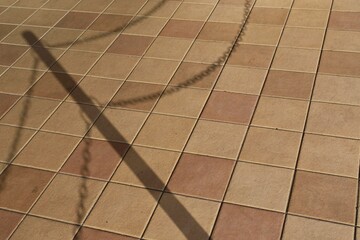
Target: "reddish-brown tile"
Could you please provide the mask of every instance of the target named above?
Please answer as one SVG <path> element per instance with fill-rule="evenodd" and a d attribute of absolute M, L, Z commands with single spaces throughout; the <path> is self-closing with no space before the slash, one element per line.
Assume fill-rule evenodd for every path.
<path fill-rule="evenodd" d="M 341 75 L 360 76 L 360 70 L 359 66 L 360 58 L 360 53 L 349 52 L 329 51 L 323 51 L 322 54 L 319 68 L 319 72 L 323 73 L 327 73 Z"/>
<path fill-rule="evenodd" d="M 288 9 L 276 8 L 265 8 L 255 7 L 252 11 L 249 18 L 248 22 L 250 23 L 263 24 L 280 25 L 284 25 L 288 11 Z"/>
<path fill-rule="evenodd" d="M 329 25 L 329 29 L 348 30 L 352 30 L 359 31 L 360 29 L 360 12 L 348 12 L 332 11 L 330 16 Z"/>
<path fill-rule="evenodd" d="M 0 103 L 1 101 L 0 110 L 0 117 L 7 111 L 8 111 L 11 106 L 19 99 L 19 96 L 6 94 L 0 93 Z"/>
<path fill-rule="evenodd" d="M 99 18 L 97 18 L 94 22 L 89 28 L 91 30 L 101 31 L 110 32 L 120 32 L 126 25 L 131 19 L 131 16 L 120 15 L 106 14 L 101 14 Z"/>
<path fill-rule="evenodd" d="M 70 12 L 62 18 L 56 25 L 56 27 L 68 28 L 75 29 L 86 29 L 92 22 L 97 16 L 98 15 L 94 13 L 76 12 Z"/>
<path fill-rule="evenodd" d="M 124 35 L 122 34 L 117 38 L 108 50 L 108 52 L 113 53 L 132 55 L 136 55 L 139 56 L 143 55 L 145 51 L 149 46 L 151 43 L 153 39 L 152 37 L 141 36 L 129 35 Z"/>
<path fill-rule="evenodd" d="M 75 237 L 74 239 L 79 240 L 97 240 L 101 239 L 112 240 L 135 240 L 135 238 L 130 237 L 113 233 L 99 230 L 94 229 L 86 227 L 82 227 Z"/>
<path fill-rule="evenodd" d="M 172 37 L 183 38 L 195 38 L 196 36 L 199 32 L 203 24 L 203 22 L 199 21 L 179 20 L 171 19 L 166 25 L 163 29 L 160 34 L 160 36 Z"/>
<path fill-rule="evenodd" d="M 247 66 L 250 67 L 268 68 L 272 59 L 272 58 L 274 51 L 274 47 L 245 44 L 240 44 L 236 49 L 236 51 L 233 51 L 229 58 L 228 63 L 228 64 L 233 65 Z"/>
<path fill-rule="evenodd" d="M 12 212 L 4 210 L 0 210 L 0 218 L 4 220 L 0 222 L 0 239 L 8 239 L 8 238 L 10 235 L 15 229 L 18 224 L 21 220 L 23 216 L 24 215 L 14 212 Z"/>
<path fill-rule="evenodd" d="M 27 47 L 23 46 L 12 45 L 4 44 L 0 44 L 0 65 L 4 65 L 9 66 L 13 64 L 27 49 Z"/>
<path fill-rule="evenodd" d="M 235 23 L 229 23 L 211 22 L 207 22 L 204 26 L 200 33 L 198 37 L 198 39 L 204 40 L 225 41 L 234 41 L 240 29 L 240 25 Z"/>

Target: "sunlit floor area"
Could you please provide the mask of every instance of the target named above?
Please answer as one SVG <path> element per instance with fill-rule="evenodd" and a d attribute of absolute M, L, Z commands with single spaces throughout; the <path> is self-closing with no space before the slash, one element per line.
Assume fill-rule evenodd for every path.
<path fill-rule="evenodd" d="M 0 0 L 0 240 L 133 240 L 137 239 L 170 240 L 184 239 L 197 240 L 360 240 L 359 184 L 360 132 L 360 0 Z"/>

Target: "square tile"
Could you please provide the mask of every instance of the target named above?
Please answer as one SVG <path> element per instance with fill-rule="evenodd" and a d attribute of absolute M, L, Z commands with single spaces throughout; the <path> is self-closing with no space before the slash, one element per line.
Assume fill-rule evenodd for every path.
<path fill-rule="evenodd" d="M 39 196 L 46 186 L 52 177 L 53 173 L 45 171 L 28 168 L 21 167 L 12 165 L 7 168 L 0 176 L 0 182 L 2 182 L 2 188 L 0 200 L 0 207 L 5 208 L 12 209 L 23 212 L 27 212 Z"/>
<path fill-rule="evenodd" d="M 91 25 L 89 28 L 90 30 L 101 31 L 108 32 L 106 33 L 113 32 L 119 32 L 124 29 L 124 28 L 131 19 L 131 16 L 122 15 L 108 14 L 101 14 Z"/>
<path fill-rule="evenodd" d="M 178 60 L 181 60 L 184 56 L 188 50 L 192 42 L 190 39 L 185 39 L 175 38 L 177 39 L 172 38 L 158 37 L 153 43 L 145 55 L 147 57 L 162 58 Z"/>
<path fill-rule="evenodd" d="M 287 204 L 292 182 L 293 170 L 289 170 L 287 169 L 240 162 L 236 167 L 224 200 L 228 202 L 260 208 L 284 212 L 286 211 Z"/>
<path fill-rule="evenodd" d="M 206 20 L 211 12 L 213 8 L 213 5 L 207 4 L 186 3 L 182 3 L 177 9 L 174 15 L 173 16 L 174 19 L 196 20 Z"/>
<path fill-rule="evenodd" d="M 57 27 L 75 29 L 85 29 L 95 20 L 98 15 L 99 14 L 94 13 L 78 12 L 71 11 L 65 15 L 55 26 Z"/>
<path fill-rule="evenodd" d="M 42 44 L 47 47 L 66 48 L 68 48 L 83 32 L 82 30 L 72 29 L 57 28 L 53 28 L 43 36 L 39 42 L 34 45 L 37 46 L 44 47 L 40 45 Z"/>
<path fill-rule="evenodd" d="M 284 99 L 275 98 L 267 97 L 261 97 L 258 104 L 252 123 L 252 125 L 271 127 L 271 128 L 291 130 L 298 131 L 302 131 L 304 126 L 308 106 L 308 102 L 304 101 Z"/>
<path fill-rule="evenodd" d="M 242 68 L 239 67 L 225 66 L 216 84 L 215 89 L 221 91 L 242 93 L 258 95 L 260 92 L 267 73 L 267 71 L 262 69 Z"/>
<path fill-rule="evenodd" d="M 116 141 L 126 143 L 131 143 L 145 120 L 147 115 L 147 113 L 131 111 L 116 109 L 107 108 L 100 116 L 94 124 L 94 125 L 89 132 L 88 136 L 92 138 L 111 141 Z"/>
<path fill-rule="evenodd" d="M 0 44 L 0 65 L 10 66 L 11 65 L 27 50 L 27 47 L 23 46 L 14 45 L 4 44 Z"/>
<path fill-rule="evenodd" d="M 156 205 L 157 201 L 160 196 L 160 192 L 140 188 L 117 184 L 110 183 L 106 188 L 85 223 L 86 226 L 99 228 L 113 232 L 126 234 L 133 236 L 140 237 Z"/>
<path fill-rule="evenodd" d="M 346 104 L 360 105 L 360 95 L 358 94 L 360 90 L 360 83 L 359 78 L 346 77 L 338 76 L 325 75 L 319 74 L 317 77 L 313 95 L 313 100 L 317 101 L 339 103 Z"/>
<path fill-rule="evenodd" d="M 350 224 L 354 224 L 356 199 L 357 189 L 357 180 L 348 178 L 326 175 L 301 171 L 297 171 L 294 185 L 290 202 L 289 211 L 291 213 L 318 218 L 322 219 Z"/>
<path fill-rule="evenodd" d="M 104 182 L 71 176 L 58 174 L 51 183 L 39 199 L 31 210 L 30 213 L 35 215 L 42 216 L 64 221 L 75 223 L 81 223 L 97 200 L 105 184 Z M 84 196 L 80 191 L 85 191 Z M 81 211 L 79 208 L 81 206 Z"/>
<path fill-rule="evenodd" d="M 11 110 L 2 118 L 0 122 L 12 125 L 21 126 L 25 127 L 38 128 L 42 125 L 55 109 L 59 104 L 60 102 L 56 101 L 41 99 L 26 97 L 24 97 L 19 100 Z"/>
<path fill-rule="evenodd" d="M 10 68 L 10 69 L 0 76 L 0 91 L 6 93 L 21 94 L 21 95 L 34 84 L 39 77 L 44 73 L 39 71 L 33 70 L 28 70 L 22 69 Z"/>
<path fill-rule="evenodd" d="M 53 10 L 41 9 L 36 12 L 28 19 L 26 20 L 24 24 L 30 25 L 41 26 L 50 26 L 48 27 L 55 25 L 66 13 L 65 11 Z"/>
<path fill-rule="evenodd" d="M 322 54 L 319 69 L 320 74 L 321 73 L 326 73 L 338 75 L 359 76 L 360 76 L 360 70 L 357 63 L 360 61 L 360 53 L 349 52 L 331 51 L 326 51 L 326 50 L 322 52 Z"/>
<path fill-rule="evenodd" d="M 268 165 L 280 166 L 285 167 L 294 168 L 296 163 L 298 154 L 298 150 L 300 146 L 301 140 L 301 133 L 261 128 L 251 127 L 248 132 L 239 159 L 244 161 L 260 163 Z"/>
<path fill-rule="evenodd" d="M 268 75 L 266 80 L 262 94 L 265 95 L 281 97 L 285 97 L 301 99 L 309 99 L 311 94 L 314 80 L 314 74 L 306 73 L 285 71 L 271 70 Z"/>
<path fill-rule="evenodd" d="M 242 35 L 242 39 L 241 42 L 246 43 L 256 44 L 273 45 L 275 46 L 278 43 L 282 29 L 282 27 L 278 26 L 259 25 L 257 24 L 247 24 Z"/>
<path fill-rule="evenodd" d="M 245 126 L 232 124 L 200 120 L 194 130 L 185 149 L 186 152 L 205 155 L 235 159 L 239 151 L 245 134 L 246 128 Z M 230 141 L 233 144 L 229 144 Z"/>
<path fill-rule="evenodd" d="M 198 196 L 218 200 L 222 200 L 223 196 L 224 196 L 226 187 L 230 178 L 231 173 L 234 166 L 234 162 L 230 160 L 191 154 L 184 154 L 180 159 L 167 187 L 168 191 L 187 195 Z"/>
<path fill-rule="evenodd" d="M 248 22 L 251 23 L 259 24 L 280 25 L 284 25 L 286 20 L 289 9 L 277 8 L 268 8 L 254 7 L 249 17 Z"/>
<path fill-rule="evenodd" d="M 293 8 L 297 8 L 314 9 L 329 9 L 331 8 L 332 2 L 331 0 L 296 0 L 293 5 Z"/>
<path fill-rule="evenodd" d="M 0 106 L 0 117 L 2 117 L 4 113 L 6 113 L 14 104 L 20 97 L 21 96 L 6 94 L 0 93 L 0 101 L 2 104 Z"/>
<path fill-rule="evenodd" d="M 144 237 L 147 239 L 187 239 L 194 238 L 200 240 L 208 239 L 212 227 L 215 221 L 219 206 L 219 203 L 215 202 L 170 194 L 165 193 L 162 197 L 159 204 L 160 205 L 156 210 L 145 233 Z"/>
<path fill-rule="evenodd" d="M 133 80 L 144 82 L 155 83 L 160 84 L 164 84 L 168 83 L 175 71 L 179 64 L 179 62 L 175 61 L 166 60 L 158 59 L 152 59 L 142 58 L 139 62 L 134 70 L 131 74 L 128 79 Z"/>
<path fill-rule="evenodd" d="M 100 2 L 96 0 L 81 0 L 80 3 L 75 6 L 74 10 L 84 11 L 95 12 L 100 12 L 104 10 L 112 1 L 110 0 L 105 0 Z"/>
<path fill-rule="evenodd" d="M 57 134 L 42 132 L 38 132 L 30 141 L 20 153 L 13 161 L 16 164 L 18 164 L 31 167 L 40 168 L 47 170 L 58 171 L 59 169 L 66 160 L 76 146 L 80 140 L 80 138 L 69 136 Z"/>
<path fill-rule="evenodd" d="M 101 179 L 108 180 L 114 171 L 121 160 L 127 149 L 129 145 L 121 143 L 88 139 L 83 139 L 62 167 L 61 172 L 69 173 L 81 176 L 92 177 Z"/>
<path fill-rule="evenodd" d="M 360 17 L 360 13 L 358 12 L 352 12 L 332 11 L 330 16 L 328 29 L 332 29 L 343 30 L 348 30 L 359 31 L 360 29 L 360 22 L 359 24 Z M 353 11 L 354 7 L 350 10 Z M 353 5 L 356 6 L 356 5 L 357 4 Z"/>
<path fill-rule="evenodd" d="M 184 146 L 188 138 L 195 123 L 194 119 L 178 117 L 155 114 L 152 114 L 146 122 L 144 126 L 141 130 L 135 141 L 135 144 L 154 147 L 165 148 L 171 150 L 181 150 Z"/>
<path fill-rule="evenodd" d="M 150 111 L 153 107 L 157 100 L 160 96 L 165 86 L 161 85 L 153 84 L 142 83 L 127 81 L 121 87 L 112 100 L 108 105 L 115 108 L 124 108 L 141 110 L 146 111 Z M 153 93 L 157 96 L 152 97 Z"/>
<path fill-rule="evenodd" d="M 163 29 L 160 34 L 160 36 L 168 37 L 185 38 L 191 38 L 191 39 L 195 38 L 201 29 L 202 25 L 203 27 L 203 23 L 202 21 L 198 21 L 180 20 L 171 19 L 166 25 Z"/>
<path fill-rule="evenodd" d="M 303 48 L 320 49 L 322 46 L 324 34 L 324 30 L 322 29 L 303 28 L 293 27 L 286 27 L 282 35 L 281 40 L 279 44 L 280 47 L 286 47 Z M 311 36 L 311 38 L 308 37 Z"/>
<path fill-rule="evenodd" d="M 20 24 L 25 20 L 32 14 L 35 12 L 35 9 L 25 8 L 8 8 L 7 10 L 0 14 L 0 23 L 7 23 L 16 24 Z"/>
<path fill-rule="evenodd" d="M 48 120 L 42 128 L 42 130 L 52 131 L 60 133 L 65 133 L 74 135 L 79 136 L 83 136 L 89 130 L 90 126 L 100 114 L 100 109 L 97 107 L 89 105 L 64 102 L 60 106 Z"/>
<path fill-rule="evenodd" d="M 141 147 L 137 146 L 133 146 L 127 153 L 124 159 L 121 163 L 119 167 L 112 178 L 111 181 L 123 183 L 153 189 L 163 190 L 171 175 L 177 161 L 179 157 L 180 153 L 176 152 L 168 151 L 157 149 Z"/>
<path fill-rule="evenodd" d="M 137 23 L 135 24 L 129 24 L 124 31 L 124 33 L 129 34 L 134 34 L 150 36 L 157 36 L 165 25 L 168 19 L 162 18 L 148 17 L 144 16 L 142 17 L 135 17 L 133 21 Z"/>
<path fill-rule="evenodd" d="M 269 67 L 274 53 L 274 47 L 266 46 L 255 45 L 245 44 L 240 44 L 231 54 L 229 58 L 228 63 L 230 65 L 236 65 L 248 67 L 267 68 Z"/>
<path fill-rule="evenodd" d="M 139 11 L 146 1 L 147 0 L 123 0 L 119 1 L 113 1 L 111 5 L 107 8 L 105 12 L 107 13 L 124 14 L 134 15 L 135 14 Z"/>
<path fill-rule="evenodd" d="M 245 11 L 244 7 L 239 7 L 224 5 L 217 5 L 211 15 L 209 19 L 209 21 L 220 22 L 227 22 L 240 23 L 244 21 L 244 17 Z"/>
<path fill-rule="evenodd" d="M 249 124 L 251 117 L 252 117 L 257 100 L 257 96 L 253 95 L 248 95 L 236 93 L 223 92 L 217 91 L 213 91 L 201 115 L 201 118 L 206 119 L 228 122 L 244 124 Z"/>
<path fill-rule="evenodd" d="M 284 219 L 283 214 L 275 212 L 262 210 L 253 208 L 249 208 L 225 203 L 222 207 L 217 220 L 214 231 L 212 235 L 212 239 L 216 240 L 225 239 L 232 240 L 239 239 L 239 235 L 243 239 L 253 240 L 260 239 L 275 240 L 280 238 L 283 219 Z"/>
<path fill-rule="evenodd" d="M 311 104 L 307 125 L 306 131 L 311 133 L 315 133 L 345 137 L 360 138 L 360 107 L 355 106 L 341 105 L 336 104 L 320 103 L 315 102 Z"/>
<path fill-rule="evenodd" d="M 324 49 L 326 50 L 341 51 L 347 51 L 354 52 L 352 51 L 360 52 L 360 32 L 356 31 L 347 31 L 331 30 L 327 30 L 326 36 L 324 44 Z"/>
<path fill-rule="evenodd" d="M 320 51 L 318 50 L 307 49 L 287 48 L 278 48 L 275 55 L 274 60 L 272 64 L 271 69 L 283 70 L 294 71 L 307 72 L 314 73 L 317 71 L 319 56 L 320 58 Z"/>
<path fill-rule="evenodd" d="M 154 112 L 175 115 L 194 117 L 198 117 L 204 106 L 209 94 L 209 91 L 200 89 L 168 87 L 164 92 L 168 94 L 163 94 L 154 109 Z M 174 92 L 170 91 L 174 90 Z"/>
<path fill-rule="evenodd" d="M 304 27 L 322 28 L 326 28 L 327 23 L 328 19 L 329 11 L 327 10 L 304 9 L 303 9 L 292 9 L 290 13 L 289 17 L 287 21 L 287 26 Z"/>
<path fill-rule="evenodd" d="M 105 53 L 100 59 L 94 66 L 89 73 L 89 75 L 119 79 L 125 79 L 129 74 L 132 70 L 138 61 L 139 59 L 138 57 L 115 54 Z"/>
<path fill-rule="evenodd" d="M 85 227 L 82 227 L 75 237 L 75 239 L 80 240 L 96 240 L 100 239 L 115 240 L 135 240 L 135 238 L 130 237 L 126 236 L 99 230 Z"/>
<path fill-rule="evenodd" d="M 359 145 L 358 141 L 354 140 L 330 137 L 310 134 L 305 134 L 298 163 L 298 168 L 304 170 L 333 174 L 356 178 L 358 175 L 358 169 L 359 161 L 358 157 L 359 153 Z"/>
<path fill-rule="evenodd" d="M 127 35 L 121 34 L 114 42 L 111 46 L 107 51 L 107 52 L 114 53 L 139 56 L 143 55 L 148 47 L 149 47 L 153 40 L 153 38 L 151 37 L 131 35 Z"/>
<path fill-rule="evenodd" d="M 273 7 L 280 8 L 290 8 L 292 1 L 290 0 L 260 0 L 256 2 L 255 6 L 258 7 L 268 7 L 275 8 Z"/>
<path fill-rule="evenodd" d="M 80 50 L 84 51 L 101 52 L 101 53 L 105 51 L 117 36 L 113 34 L 109 34 L 105 35 L 104 33 L 98 31 L 88 30 L 83 34 L 79 38 L 70 48 L 70 50 Z"/>
<path fill-rule="evenodd" d="M 23 216 L 24 215 L 14 212 L 12 212 L 4 210 L 0 210 L 0 215 L 1 219 L 6 219 L 6 221 L 2 221 L 0 224 L 0 229 L 2 230 L 0 233 L 0 239 L 8 239 L 19 223 L 22 220 Z"/>
<path fill-rule="evenodd" d="M 185 58 L 186 61 L 196 62 L 203 63 L 207 63 L 211 64 L 215 62 L 226 53 L 231 45 L 229 43 L 225 42 L 220 42 L 206 41 L 196 40 L 192 46 L 191 47 L 188 53 Z"/>

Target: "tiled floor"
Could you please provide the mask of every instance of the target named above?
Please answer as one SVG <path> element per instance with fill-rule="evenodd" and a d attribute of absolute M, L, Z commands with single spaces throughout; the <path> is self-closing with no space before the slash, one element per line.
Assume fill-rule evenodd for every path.
<path fill-rule="evenodd" d="M 360 239 L 359 202 L 360 112 L 360 1 L 354 0 L 230 0 L 0 0 L 0 239 L 59 239 L 63 240 L 128 239 L 212 239 L 229 240 L 233 239 L 340 240 Z M 237 44 L 233 45 L 244 20 L 246 21 Z"/>

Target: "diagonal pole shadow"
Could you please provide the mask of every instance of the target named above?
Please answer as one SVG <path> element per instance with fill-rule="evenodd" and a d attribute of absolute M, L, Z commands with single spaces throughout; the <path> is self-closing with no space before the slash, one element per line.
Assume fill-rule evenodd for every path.
<path fill-rule="evenodd" d="M 202 227 L 192 216 L 188 210 L 172 195 L 170 194 L 168 200 L 172 202 L 173 205 L 164 204 L 158 203 L 177 227 L 187 239 L 191 239 L 194 235 L 198 236 L 198 239 L 208 239 L 209 235 Z M 71 82 L 76 84 L 76 81 L 68 74 L 64 74 L 66 72 L 63 66 L 57 62 L 55 58 L 46 49 L 39 40 L 32 32 L 27 31 L 22 34 L 28 43 L 37 42 L 41 48 L 32 48 L 43 62 L 50 66 L 49 62 L 55 62 L 54 64 L 62 73 L 52 72 L 59 82 L 66 90 L 65 82 Z M 140 175 L 137 176 L 144 186 L 148 186 L 146 180 L 150 178 L 153 180 L 156 185 L 161 185 L 165 186 L 165 184 L 147 164 L 134 150 L 133 152 L 137 160 L 136 165 L 131 161 L 124 161 L 134 173 L 141 164 L 141 168 L 145 170 L 148 174 L 146 178 Z M 122 135 L 104 115 L 102 124 L 93 123 L 106 139 L 111 139 L 114 134 L 125 143 L 126 141 Z M 84 91 L 79 87 L 76 95 L 70 93 L 76 102 L 85 101 L 91 104 L 96 105 L 90 97 L 86 95 Z M 94 113 L 83 107 L 85 105 L 79 105 L 84 114 L 90 119 L 94 116 Z M 120 157 L 124 159 L 123 153 L 119 153 L 116 143 L 109 141 L 110 145 L 118 152 Z M 156 201 L 158 200 L 158 194 L 155 194 L 150 191 L 150 192 Z M 101 110 L 97 110 L 99 116 Z M 178 211 L 173 211 L 175 207 Z M 38 50 L 43 48 L 43 51 Z M 113 134 L 110 137 L 109 133 Z"/>

